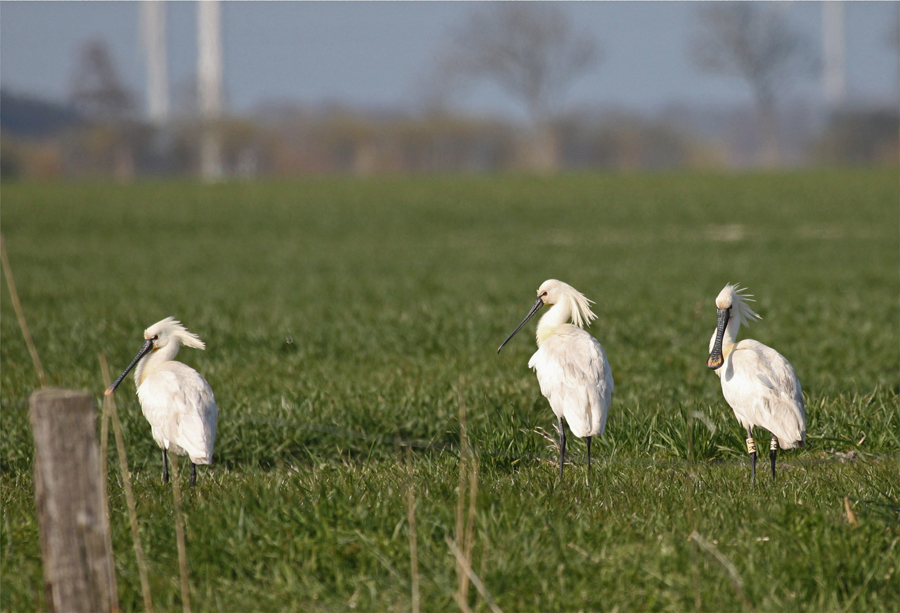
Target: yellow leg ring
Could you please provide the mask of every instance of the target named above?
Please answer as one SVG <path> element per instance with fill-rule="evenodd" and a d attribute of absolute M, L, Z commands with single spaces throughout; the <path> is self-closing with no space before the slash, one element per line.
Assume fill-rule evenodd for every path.
<path fill-rule="evenodd" d="M 748 454 L 751 454 L 756 453 L 756 445 L 755 441 L 752 437 L 746 439 L 746 443 L 748 452 Z"/>

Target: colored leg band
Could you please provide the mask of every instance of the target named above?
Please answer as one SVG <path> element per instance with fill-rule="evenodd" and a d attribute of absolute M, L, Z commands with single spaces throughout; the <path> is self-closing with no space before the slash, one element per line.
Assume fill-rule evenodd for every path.
<path fill-rule="evenodd" d="M 777 451 L 779 447 L 777 439 L 773 437 L 770 442 L 770 451 Z"/>
<path fill-rule="evenodd" d="M 756 453 L 756 445 L 755 441 L 752 437 L 746 439 L 746 443 L 748 452 L 748 454 L 751 454 Z"/>

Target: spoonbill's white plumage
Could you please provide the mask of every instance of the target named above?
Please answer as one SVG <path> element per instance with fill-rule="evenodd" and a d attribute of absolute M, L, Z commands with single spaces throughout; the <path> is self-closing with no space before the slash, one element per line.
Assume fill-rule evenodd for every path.
<path fill-rule="evenodd" d="M 774 480 L 777 451 L 779 447 L 786 449 L 804 446 L 806 436 L 806 418 L 800 383 L 790 363 L 777 351 L 755 340 L 747 339 L 736 342 L 739 327 L 761 317 L 746 304 L 753 298 L 736 285 L 729 284 L 721 291 L 716 300 L 718 315 L 718 325 L 710 340 L 708 365 L 720 378 L 724 396 L 741 425 L 747 432 L 747 444 L 751 462 L 751 478 L 755 479 L 757 453 L 752 428 L 761 427 L 771 433 L 770 450 L 771 473 Z"/>
<path fill-rule="evenodd" d="M 216 433 L 218 410 L 212 389 L 206 380 L 193 368 L 174 360 L 181 346 L 205 349 L 205 344 L 171 316 L 152 325 L 144 331 L 145 342 L 135 359 L 106 391 L 107 396 L 113 392 L 131 369 L 135 367 L 134 378 L 143 414 L 150 424 L 153 438 L 163 451 L 164 481 L 168 483 L 168 465 L 167 450 L 189 457 L 192 463 L 191 486 L 196 484 L 196 464 L 211 464 Z"/>
<path fill-rule="evenodd" d="M 590 309 L 590 301 L 573 287 L 561 281 L 552 279 L 544 282 L 537 291 L 538 298 L 527 316 L 501 345 L 498 352 L 527 322 L 543 305 L 552 305 L 539 321 L 536 335 L 538 350 L 529 361 L 528 366 L 535 370 L 542 394 L 547 398 L 559 422 L 560 442 L 560 477 L 563 470 L 566 443 L 565 423 L 577 437 L 586 439 L 588 463 L 590 467 L 590 449 L 591 437 L 601 435 L 604 431 L 614 385 L 611 370 L 604 350 L 600 343 L 582 328 L 597 317 Z"/>

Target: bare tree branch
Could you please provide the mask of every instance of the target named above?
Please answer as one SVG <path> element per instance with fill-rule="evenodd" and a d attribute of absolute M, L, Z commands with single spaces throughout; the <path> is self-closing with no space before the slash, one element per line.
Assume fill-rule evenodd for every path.
<path fill-rule="evenodd" d="M 531 119 L 538 124 L 552 117 L 565 91 L 600 61 L 600 51 L 593 37 L 586 31 L 576 32 L 561 9 L 551 4 L 537 3 L 504 2 L 489 4 L 473 12 L 463 24 L 450 33 L 449 42 L 439 57 L 434 75 L 447 88 L 463 89 L 479 81 L 493 82 L 524 105 Z"/>
<path fill-rule="evenodd" d="M 111 120 L 121 119 L 134 109 L 134 96 L 125 88 L 118 75 L 108 46 L 103 40 L 93 40 L 86 43 L 81 47 L 75 71 L 70 99 L 73 106 L 81 113 L 90 119 Z"/>
<path fill-rule="evenodd" d="M 696 66 L 706 72 L 734 76 L 744 79 L 752 89 L 762 125 L 769 161 L 777 161 L 777 129 L 775 124 L 776 98 L 792 78 L 815 74 L 818 63 L 810 41 L 787 23 L 784 8 L 766 3 L 738 2 L 708 2 L 698 8 L 699 28 L 690 48 L 690 54 Z"/>

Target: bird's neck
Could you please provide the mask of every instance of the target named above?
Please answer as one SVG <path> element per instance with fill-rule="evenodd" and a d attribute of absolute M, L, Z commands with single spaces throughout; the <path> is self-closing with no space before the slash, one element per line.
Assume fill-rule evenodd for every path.
<path fill-rule="evenodd" d="M 737 337 L 741 322 L 739 315 L 729 319 L 723 336 L 722 349 L 722 353 L 723 357 L 727 357 L 733 349 L 733 347 L 737 341 Z"/>
<path fill-rule="evenodd" d="M 571 310 L 570 305 L 563 301 L 552 306 L 540 319 L 537 328 L 536 337 L 539 348 L 543 343 L 559 326 L 567 323 L 571 317 Z"/>
<path fill-rule="evenodd" d="M 137 365 L 134 372 L 135 385 L 139 388 L 147 376 L 159 369 L 161 364 L 173 360 L 179 352 L 180 344 L 176 342 L 169 342 L 165 347 L 151 350 Z"/>

